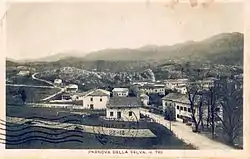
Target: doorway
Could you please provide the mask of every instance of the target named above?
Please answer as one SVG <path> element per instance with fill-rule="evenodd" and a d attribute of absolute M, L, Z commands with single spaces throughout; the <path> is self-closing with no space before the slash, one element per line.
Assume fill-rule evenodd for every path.
<path fill-rule="evenodd" d="M 121 112 L 117 112 L 117 118 L 120 119 L 121 117 Z"/>

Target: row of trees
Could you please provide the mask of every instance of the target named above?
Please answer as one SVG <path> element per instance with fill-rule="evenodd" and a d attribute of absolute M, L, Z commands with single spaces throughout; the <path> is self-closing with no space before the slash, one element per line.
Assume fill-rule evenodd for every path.
<path fill-rule="evenodd" d="M 201 85 L 190 83 L 187 88 L 188 92 L 188 99 L 190 103 L 191 116 L 194 127 L 194 131 L 199 132 L 205 128 L 203 127 L 210 128 L 213 139 L 215 136 L 215 128 L 216 124 L 220 123 L 224 131 L 227 136 L 227 140 L 229 144 L 234 145 L 236 138 L 242 134 L 243 120 L 243 94 L 242 83 L 235 79 L 223 78 L 216 81 L 207 89 L 203 89 Z"/>

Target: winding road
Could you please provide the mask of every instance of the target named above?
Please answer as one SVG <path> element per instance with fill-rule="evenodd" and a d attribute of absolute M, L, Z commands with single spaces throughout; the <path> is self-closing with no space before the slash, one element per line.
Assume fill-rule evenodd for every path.
<path fill-rule="evenodd" d="M 224 144 L 221 143 L 208 138 L 208 137 L 201 135 L 203 134 L 194 133 L 190 127 L 182 123 L 178 122 L 172 122 L 171 127 L 171 129 L 176 136 L 180 139 L 184 140 L 184 142 L 189 143 L 193 145 L 198 149 L 203 150 L 233 150 L 233 148 Z M 158 123 L 162 124 L 164 126 L 168 129 L 170 129 L 170 126 L 169 121 L 165 120 L 162 116 L 148 112 L 148 110 L 142 108 L 140 111 L 141 114 L 146 115 L 147 115 Z"/>
<path fill-rule="evenodd" d="M 60 89 L 60 91 L 47 97 L 41 100 L 43 101 L 47 101 L 56 96 L 64 92 L 66 90 L 63 88 L 59 87 L 55 85 L 51 82 L 43 79 L 38 78 L 35 76 L 39 73 L 35 73 L 32 75 L 32 79 L 42 82 L 43 82 L 50 85 L 52 86 L 39 86 L 35 85 L 19 84 L 6 84 L 6 86 L 19 87 L 24 87 L 39 88 L 56 88 Z"/>
<path fill-rule="evenodd" d="M 6 84 L 6 86 L 19 87 L 25 87 L 38 88 L 54 88 L 56 87 L 50 86 L 41 86 L 33 85 L 19 84 Z"/>
<path fill-rule="evenodd" d="M 43 101 L 47 101 L 56 96 L 64 92 L 66 90 L 63 88 L 59 87 L 55 85 L 51 82 L 46 80 L 35 77 L 38 73 L 34 73 L 32 76 L 32 77 L 34 80 L 38 80 L 38 81 L 46 83 L 52 85 L 52 88 L 59 88 L 60 90 L 60 91 L 43 99 L 41 100 Z"/>

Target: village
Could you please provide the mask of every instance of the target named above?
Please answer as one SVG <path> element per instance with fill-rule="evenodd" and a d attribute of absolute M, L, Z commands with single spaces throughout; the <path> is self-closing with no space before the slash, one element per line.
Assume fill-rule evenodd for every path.
<path fill-rule="evenodd" d="M 6 65 L 5 78 L 5 117 L 0 120 L 0 142 L 5 145 L 5 149 L 118 149 L 113 152 L 117 154 L 123 153 L 119 149 L 139 149 L 139 151 L 128 151 L 132 154 L 143 153 L 142 149 L 149 150 L 166 150 L 170 149 L 179 150 L 228 150 L 243 149 L 243 89 L 243 72 L 244 34 L 242 29 L 243 19 L 239 18 L 240 13 L 244 10 L 237 4 L 232 15 L 232 5 L 214 3 L 210 11 L 220 16 L 209 15 L 200 9 L 207 8 L 207 3 L 186 5 L 175 9 L 166 3 L 149 3 L 138 4 L 92 3 L 86 4 L 82 3 L 69 5 L 47 3 L 43 5 L 31 4 L 16 4 L 8 9 L 8 14 L 3 26 L 8 25 L 6 47 L 8 54 L 5 60 Z M 189 10 L 196 5 L 201 8 Z"/>
<path fill-rule="evenodd" d="M 186 143 L 191 144 L 200 149 L 206 149 L 210 147 L 204 147 L 200 144 L 200 140 L 208 140 L 209 143 L 214 140 L 214 144 L 219 143 L 224 147 L 220 140 L 224 134 L 223 131 L 224 118 L 233 118 L 223 112 L 229 113 L 225 106 L 218 104 L 214 104 L 212 93 L 217 94 L 215 98 L 220 98 L 219 91 L 225 83 L 233 86 L 235 90 L 242 89 L 242 82 L 243 78 L 242 74 L 236 75 L 224 80 L 215 77 L 201 78 L 198 80 L 187 78 L 165 79 L 157 80 L 154 78 L 145 81 L 132 81 L 125 86 L 122 84 L 118 87 L 98 88 L 98 87 L 83 91 L 77 83 L 73 83 L 65 82 L 64 79 L 56 78 L 53 80 L 42 79 L 34 68 L 30 70 L 25 67 L 19 68 L 15 76 L 20 79 L 26 79 L 27 84 L 13 84 L 9 81 L 7 81 L 7 87 L 27 88 L 55 90 L 49 94 L 45 93 L 42 97 L 38 97 L 37 100 L 33 100 L 33 95 L 29 94 L 29 90 L 25 91 L 24 100 L 19 93 L 19 101 L 30 108 L 34 108 L 44 112 L 51 111 L 56 113 L 49 115 L 52 118 L 63 116 L 66 112 L 71 113 L 75 112 L 81 116 L 78 120 L 83 120 L 79 123 L 58 123 L 47 121 L 51 124 L 60 125 L 58 128 L 65 126 L 72 126 L 90 133 L 100 133 L 104 135 L 131 138 L 155 138 L 157 135 L 148 128 L 145 123 L 157 123 L 169 130 L 176 135 Z M 200 135 L 202 139 L 193 142 L 189 137 L 193 135 Z M 103 131 L 96 130 L 89 127 L 93 121 L 95 126 L 103 127 Z M 179 131 L 180 127 L 184 130 L 189 131 L 183 134 Z M 17 109 L 12 107 L 13 103 L 6 107 L 12 110 Z M 29 121 L 26 115 L 21 115 L 25 121 Z M 134 129 L 136 132 L 129 131 L 125 128 Z M 6 80 L 13 79 L 12 75 Z M 32 111 L 28 114 L 38 113 Z M 14 101 L 13 98 L 6 101 Z M 211 147 L 215 146 L 211 144 Z"/>

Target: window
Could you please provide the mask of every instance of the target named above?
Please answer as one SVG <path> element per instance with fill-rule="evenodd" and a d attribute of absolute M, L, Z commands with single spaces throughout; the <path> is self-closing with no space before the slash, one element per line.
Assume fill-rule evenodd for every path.
<path fill-rule="evenodd" d="M 100 98 L 100 102 L 102 102 L 102 98 Z"/>
<path fill-rule="evenodd" d="M 220 108 L 215 108 L 215 111 L 218 112 L 220 111 Z"/>
<path fill-rule="evenodd" d="M 132 116 L 132 111 L 130 111 L 129 114 L 129 116 Z"/>
<path fill-rule="evenodd" d="M 93 98 L 90 98 L 90 101 L 93 101 Z"/>
<path fill-rule="evenodd" d="M 113 112 L 110 112 L 110 116 L 113 116 Z"/>
<path fill-rule="evenodd" d="M 181 105 L 180 110 L 183 110 L 183 107 Z"/>
<path fill-rule="evenodd" d="M 179 106 L 177 106 L 177 109 L 179 109 Z"/>
<path fill-rule="evenodd" d="M 192 109 L 188 108 L 188 112 L 191 112 L 191 110 Z"/>
<path fill-rule="evenodd" d="M 90 104 L 90 109 L 94 109 L 94 105 L 92 104 Z"/>
<path fill-rule="evenodd" d="M 184 111 L 187 111 L 187 109 L 188 108 L 184 107 Z"/>
<path fill-rule="evenodd" d="M 177 114 L 177 118 L 180 118 L 179 115 L 180 114 Z"/>

